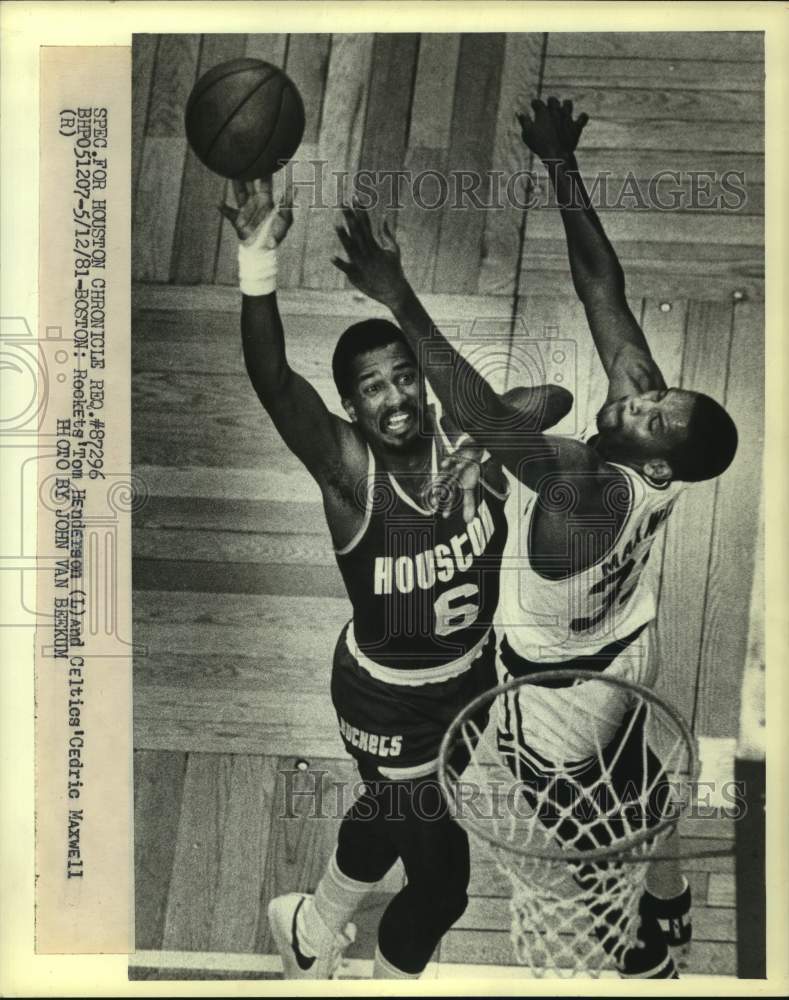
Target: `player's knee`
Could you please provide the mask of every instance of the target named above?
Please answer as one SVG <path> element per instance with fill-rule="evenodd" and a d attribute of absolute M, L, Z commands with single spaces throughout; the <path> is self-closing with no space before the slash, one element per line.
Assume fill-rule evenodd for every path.
<path fill-rule="evenodd" d="M 440 907 L 440 912 L 447 929 L 456 923 L 464 913 L 468 904 L 468 896 L 466 890 L 456 888 L 444 897 Z"/>
<path fill-rule="evenodd" d="M 397 860 L 397 856 L 388 843 L 372 840 L 360 844 L 359 837 L 346 835 L 338 837 L 336 856 L 338 866 L 341 872 L 351 878 L 360 881 L 374 883 L 383 879 Z"/>
<path fill-rule="evenodd" d="M 453 866 L 444 866 L 439 863 L 433 867 L 416 874 L 412 872 L 408 882 L 408 890 L 418 910 L 429 916 L 430 921 L 442 934 L 457 921 L 465 911 L 468 904 L 468 873 Z"/>
<path fill-rule="evenodd" d="M 465 885 L 460 885 L 447 882 L 423 887 L 422 895 L 423 899 L 423 905 L 430 910 L 436 923 L 444 933 L 464 914 L 468 904 L 468 897 Z"/>

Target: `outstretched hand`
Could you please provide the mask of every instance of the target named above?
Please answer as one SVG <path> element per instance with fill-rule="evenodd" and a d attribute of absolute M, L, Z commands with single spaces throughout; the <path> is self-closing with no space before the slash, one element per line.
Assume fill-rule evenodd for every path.
<path fill-rule="evenodd" d="M 589 120 L 588 115 L 582 113 L 573 120 L 573 103 L 569 99 L 560 103 L 556 97 L 549 97 L 547 103 L 540 100 L 532 100 L 533 117 L 527 113 L 516 113 L 522 130 L 522 139 L 529 149 L 543 160 L 560 160 L 571 156 L 576 149 L 581 133 Z"/>
<path fill-rule="evenodd" d="M 218 206 L 220 212 L 233 226 L 239 238 L 244 244 L 259 243 L 262 249 L 273 249 L 283 240 L 293 221 L 292 203 L 293 199 L 292 186 L 288 186 L 283 197 L 278 204 L 274 203 L 271 177 L 248 182 L 232 181 L 238 207 L 222 204 Z"/>
<path fill-rule="evenodd" d="M 451 453 L 445 456 L 440 465 L 438 475 L 432 486 L 434 505 L 446 519 L 462 498 L 463 518 L 467 524 L 472 521 L 476 512 L 478 487 L 482 473 L 483 449 L 470 439 L 466 439 Z"/>
<path fill-rule="evenodd" d="M 348 258 L 348 262 L 338 257 L 332 258 L 332 263 L 345 274 L 353 285 L 367 296 L 391 308 L 395 306 L 408 286 L 402 267 L 400 249 L 385 219 L 377 238 L 374 234 L 368 212 L 358 206 L 342 208 L 345 224 L 335 229 Z"/>

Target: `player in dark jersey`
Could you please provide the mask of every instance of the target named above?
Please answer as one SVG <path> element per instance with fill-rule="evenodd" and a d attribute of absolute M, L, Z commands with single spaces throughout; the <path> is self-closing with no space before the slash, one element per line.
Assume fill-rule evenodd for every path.
<path fill-rule="evenodd" d="M 452 444 L 432 414 L 416 360 L 398 328 L 388 321 L 370 320 L 351 326 L 340 338 L 333 358 L 333 373 L 348 419 L 331 414 L 316 391 L 288 365 L 276 294 L 276 249 L 293 217 L 289 207 L 273 205 L 270 180 L 236 186 L 239 209 L 221 208 L 238 233 L 244 358 L 252 384 L 286 444 L 300 458 L 319 485 L 339 567 L 353 606 L 353 616 L 336 645 L 331 692 L 345 746 L 356 759 L 366 789 L 340 824 L 337 849 L 313 897 L 295 892 L 272 900 L 268 917 L 289 978 L 329 978 L 354 932 L 350 919 L 363 897 L 401 857 L 408 882 L 392 901 L 381 919 L 374 974 L 379 978 L 419 976 L 441 937 L 466 908 L 469 861 L 467 836 L 449 816 L 435 776 L 438 748 L 450 720 L 472 697 L 496 683 L 491 624 L 498 597 L 498 573 L 506 532 L 503 508 L 506 492 L 501 467 L 491 459 L 474 494 L 438 513 L 429 490 Z M 557 387 L 535 387 L 510 394 L 532 429 L 550 426 L 568 411 L 573 397 Z"/>

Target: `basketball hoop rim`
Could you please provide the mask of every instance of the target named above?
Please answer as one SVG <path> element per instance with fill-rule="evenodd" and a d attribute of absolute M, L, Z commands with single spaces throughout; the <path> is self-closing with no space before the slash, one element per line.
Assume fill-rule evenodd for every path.
<path fill-rule="evenodd" d="M 499 696 L 526 685 L 566 679 L 595 680 L 638 694 L 647 701 L 659 706 L 677 726 L 689 750 L 689 774 L 698 776 L 698 756 L 696 740 L 684 718 L 673 706 L 650 689 L 635 682 L 593 671 L 571 668 L 541 671 L 501 683 L 477 696 L 457 714 L 445 733 L 439 749 L 438 764 L 438 780 L 449 803 L 455 803 L 455 797 L 447 770 L 447 758 L 454 739 L 463 723 L 487 702 L 492 705 Z M 615 859 L 622 863 L 643 864 L 651 862 L 657 855 L 633 857 L 626 853 L 639 845 L 653 840 L 662 833 L 677 826 L 683 809 L 676 816 L 664 819 L 650 829 L 630 835 L 614 845 L 585 851 L 563 850 L 560 855 L 537 847 L 522 847 L 500 839 L 476 825 L 473 819 L 456 820 L 476 836 L 490 844 L 523 858 L 560 862 L 586 862 Z"/>

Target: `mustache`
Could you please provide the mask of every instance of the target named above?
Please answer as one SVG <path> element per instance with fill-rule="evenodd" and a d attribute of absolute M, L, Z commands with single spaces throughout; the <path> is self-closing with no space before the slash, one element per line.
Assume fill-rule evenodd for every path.
<path fill-rule="evenodd" d="M 409 404 L 404 404 L 395 407 L 391 407 L 383 413 L 379 421 L 379 426 L 383 428 L 392 415 L 403 413 L 415 418 L 417 412 L 415 407 Z"/>

